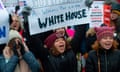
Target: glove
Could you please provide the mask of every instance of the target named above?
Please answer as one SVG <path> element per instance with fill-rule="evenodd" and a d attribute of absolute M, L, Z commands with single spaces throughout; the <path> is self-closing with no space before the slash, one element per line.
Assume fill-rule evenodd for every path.
<path fill-rule="evenodd" d="M 25 53 L 25 48 L 22 43 L 19 42 L 20 47 L 21 47 L 20 51 L 23 56 Z"/>
<path fill-rule="evenodd" d="M 14 44 L 13 47 L 14 56 L 15 55 L 19 57 L 19 55 L 17 51 L 16 46 L 17 46 L 15 42 Z"/>
<path fill-rule="evenodd" d="M 92 3 L 93 5 L 93 0 L 85 0 L 85 5 L 89 8 L 91 8 Z"/>

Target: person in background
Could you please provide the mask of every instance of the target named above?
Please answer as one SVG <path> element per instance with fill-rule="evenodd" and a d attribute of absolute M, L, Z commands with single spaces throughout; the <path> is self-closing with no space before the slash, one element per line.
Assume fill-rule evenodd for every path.
<path fill-rule="evenodd" d="M 115 27 L 115 33 L 114 34 L 117 41 L 120 42 L 120 4 L 116 3 L 112 3 L 111 6 L 111 24 L 110 25 Z M 119 46 L 120 48 L 120 45 Z"/>
<path fill-rule="evenodd" d="M 10 30 L 13 29 L 19 32 L 19 34 L 22 36 L 22 40 L 25 41 L 26 41 L 27 46 L 28 44 L 28 42 L 26 36 L 27 36 L 24 30 L 23 24 L 20 17 L 18 15 L 14 14 L 13 15 L 9 15 L 9 18 Z"/>
<path fill-rule="evenodd" d="M 22 41 L 22 38 L 20 34 L 15 30 L 10 30 L 9 35 L 9 37 L 8 42 L 3 51 L 3 53 L 4 54 L 0 55 L 0 72 L 40 72 L 40 65 L 36 59 L 35 58 L 33 54 L 31 53 L 33 52 L 30 52 L 26 44 L 24 44 L 26 43 Z"/>
<path fill-rule="evenodd" d="M 20 17 L 15 14 L 11 15 L 10 13 L 9 15 L 9 19 L 10 29 L 13 29 L 18 31 L 23 38 L 24 41 L 26 39 L 24 35 L 25 35 L 24 31 Z M 1 55 L 4 48 L 5 44 L 0 44 L 0 53 Z"/>
<path fill-rule="evenodd" d="M 95 42 L 92 46 L 94 50 L 92 50 L 88 53 L 88 57 L 86 61 L 86 68 L 85 66 L 86 72 L 120 72 L 120 67 L 119 69 L 120 61 L 120 52 L 117 48 L 118 43 L 117 42 L 114 38 L 114 27 L 109 27 L 105 26 L 103 27 L 96 27 L 94 28 L 96 33 L 97 40 Z"/>
<path fill-rule="evenodd" d="M 83 55 L 85 55 L 87 53 L 86 48 L 86 37 L 85 37 L 87 29 L 89 28 L 89 24 L 84 24 L 82 25 L 75 25 L 74 27 L 75 33 L 73 38 L 71 42 L 71 45 L 73 49 L 75 54 L 80 53 Z"/>
<path fill-rule="evenodd" d="M 120 27 L 119 29 L 120 25 L 120 22 L 119 24 L 120 18 L 120 4 L 114 3 L 112 3 L 111 6 L 111 16 L 110 20 L 111 18 L 111 22 L 110 26 L 114 26 L 117 32 L 118 30 L 119 32 Z"/>
<path fill-rule="evenodd" d="M 20 17 L 15 14 L 14 14 L 10 16 L 11 20 L 10 18 L 10 29 L 13 29 L 19 32 L 22 37 L 24 32 L 23 25 L 23 24 L 20 18 Z"/>
<path fill-rule="evenodd" d="M 87 52 L 91 51 L 92 49 L 92 43 L 93 45 L 96 40 L 96 33 L 94 29 L 95 28 L 89 28 L 86 33 L 86 46 Z"/>
<path fill-rule="evenodd" d="M 71 46 L 77 58 L 81 58 L 81 60 L 79 59 L 77 59 L 79 63 L 80 62 L 82 63 L 81 66 L 83 67 L 78 67 L 79 71 L 81 68 L 81 71 L 85 72 L 85 58 L 86 60 L 88 53 L 87 52 L 86 45 L 87 47 L 86 43 L 86 39 L 85 35 L 86 37 L 86 32 L 89 27 L 89 24 L 84 24 L 80 25 L 75 25 L 74 28 L 75 32 L 74 36 L 71 41 Z M 80 66 L 80 65 L 79 64 L 79 66 Z"/>
<path fill-rule="evenodd" d="M 9 16 L 10 30 L 13 29 L 19 32 L 19 33 L 22 37 L 22 40 L 25 41 L 30 50 L 33 52 L 30 44 L 30 37 L 29 33 L 25 31 L 25 29 L 24 25 L 22 21 L 22 18 L 16 14 L 11 15 Z"/>

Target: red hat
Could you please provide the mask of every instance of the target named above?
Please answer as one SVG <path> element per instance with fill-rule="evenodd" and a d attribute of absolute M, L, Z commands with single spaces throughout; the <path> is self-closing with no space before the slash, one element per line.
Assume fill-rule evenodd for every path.
<path fill-rule="evenodd" d="M 55 40 L 59 38 L 64 38 L 64 36 L 58 33 L 54 33 L 50 35 L 45 39 L 44 44 L 48 47 L 46 48 L 51 48 Z"/>
<path fill-rule="evenodd" d="M 95 27 L 96 37 L 97 35 L 97 40 L 99 40 L 104 37 L 107 36 L 114 37 L 114 27 L 109 27 L 105 26 L 103 27 Z"/>

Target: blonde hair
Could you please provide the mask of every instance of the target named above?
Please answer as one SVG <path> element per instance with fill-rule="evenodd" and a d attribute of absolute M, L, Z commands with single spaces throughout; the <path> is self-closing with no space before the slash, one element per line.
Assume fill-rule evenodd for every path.
<path fill-rule="evenodd" d="M 96 33 L 94 29 L 95 28 L 89 28 L 87 32 L 86 33 L 86 37 L 95 35 Z"/>

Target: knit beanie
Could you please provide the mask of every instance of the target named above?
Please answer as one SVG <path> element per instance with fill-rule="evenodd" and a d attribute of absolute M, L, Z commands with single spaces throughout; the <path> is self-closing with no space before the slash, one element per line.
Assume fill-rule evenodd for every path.
<path fill-rule="evenodd" d="M 113 3 L 111 6 L 112 13 L 113 12 L 117 14 L 120 15 L 120 4 L 116 3 Z"/>
<path fill-rule="evenodd" d="M 102 38 L 107 36 L 114 37 L 114 27 L 109 27 L 106 26 L 102 27 L 96 27 L 94 28 L 96 33 L 97 39 L 98 41 L 102 39 Z"/>
<path fill-rule="evenodd" d="M 14 38 L 20 38 L 22 41 L 22 36 L 20 35 L 18 31 L 14 30 L 10 30 L 9 33 L 9 35 L 8 42 Z"/>
<path fill-rule="evenodd" d="M 48 47 L 46 48 L 51 48 L 54 43 L 56 39 L 60 38 L 64 38 L 64 36 L 58 33 L 54 33 L 50 35 L 45 39 L 44 44 Z"/>

